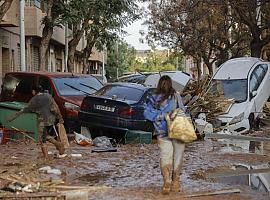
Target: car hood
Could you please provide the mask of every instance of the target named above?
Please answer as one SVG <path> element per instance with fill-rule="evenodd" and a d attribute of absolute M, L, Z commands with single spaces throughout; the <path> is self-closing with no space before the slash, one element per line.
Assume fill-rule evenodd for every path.
<path fill-rule="evenodd" d="M 63 99 L 68 102 L 72 103 L 76 105 L 81 106 L 81 104 L 83 100 L 85 97 L 86 96 L 64 96 Z"/>
<path fill-rule="evenodd" d="M 228 122 L 232 120 L 232 118 L 239 115 L 244 112 L 247 108 L 247 102 L 243 102 L 241 103 L 233 103 L 230 108 L 227 114 L 225 114 L 221 115 L 217 118 L 224 122 Z M 244 116 L 245 118 L 247 117 L 245 116 Z"/>

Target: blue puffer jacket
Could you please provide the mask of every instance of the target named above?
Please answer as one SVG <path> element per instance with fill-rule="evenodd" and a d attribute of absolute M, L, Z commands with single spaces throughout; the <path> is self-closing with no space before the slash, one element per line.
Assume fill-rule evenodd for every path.
<path fill-rule="evenodd" d="M 158 135 L 158 137 L 167 137 L 168 135 L 167 123 L 165 117 L 166 115 L 170 113 L 176 108 L 180 108 L 186 111 L 186 110 L 182 102 L 180 94 L 176 94 L 167 99 L 161 104 L 159 108 L 157 108 L 157 103 L 161 100 L 162 96 L 163 95 L 156 95 L 154 94 L 148 98 L 147 102 L 145 105 L 145 109 L 144 114 L 145 118 L 153 122 L 153 124 L 155 128 L 155 135 Z"/>

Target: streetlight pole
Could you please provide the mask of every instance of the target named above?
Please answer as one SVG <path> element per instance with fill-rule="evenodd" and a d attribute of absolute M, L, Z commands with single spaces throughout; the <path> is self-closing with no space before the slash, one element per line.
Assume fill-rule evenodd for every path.
<path fill-rule="evenodd" d="M 25 0 L 20 0 L 20 57 L 21 71 L 26 71 L 25 53 L 25 28 L 24 17 L 25 13 L 24 15 L 25 4 Z"/>
<path fill-rule="evenodd" d="M 68 47 L 69 49 L 68 44 L 68 25 L 66 22 L 65 27 L 65 67 L 64 71 L 67 72 L 68 70 Z"/>
<path fill-rule="evenodd" d="M 104 79 L 105 75 L 105 52 L 106 48 L 104 44 L 103 46 L 103 50 L 102 59 L 102 78 L 104 83 L 105 77 Z"/>

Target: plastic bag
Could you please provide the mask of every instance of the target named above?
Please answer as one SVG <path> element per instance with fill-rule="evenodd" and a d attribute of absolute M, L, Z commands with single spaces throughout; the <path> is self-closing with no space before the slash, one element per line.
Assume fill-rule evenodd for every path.
<path fill-rule="evenodd" d="M 75 136 L 75 142 L 80 145 L 85 146 L 94 144 L 93 143 L 93 142 L 91 138 L 88 138 L 81 134 L 74 132 Z"/>
<path fill-rule="evenodd" d="M 100 136 L 102 137 L 97 137 L 93 140 L 93 144 L 97 147 L 100 147 L 109 148 L 113 147 L 110 141 L 110 138 L 109 138 L 105 136 Z"/>

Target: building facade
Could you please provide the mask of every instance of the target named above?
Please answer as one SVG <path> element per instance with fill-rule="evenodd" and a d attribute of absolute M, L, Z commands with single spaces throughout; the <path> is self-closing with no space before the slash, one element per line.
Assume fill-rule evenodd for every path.
<path fill-rule="evenodd" d="M 20 60 L 20 42 L 19 11 L 20 1 L 14 0 L 10 8 L 0 24 L 0 78 L 1 76 L 0 84 L 5 73 L 11 71 L 21 71 Z M 45 14 L 43 7 L 42 0 L 26 0 L 25 13 L 25 35 L 26 57 L 26 71 L 40 71 L 40 47 L 43 27 L 41 22 Z M 46 71 L 54 72 L 59 71 L 63 72 L 66 71 L 65 66 L 65 27 L 54 27 L 54 32 L 49 47 L 46 69 Z M 89 63 L 87 71 L 90 73 L 101 74 L 102 70 L 103 60 L 106 61 L 103 56 L 103 52 L 100 52 L 93 48 L 93 53 L 89 59 Z M 82 73 L 83 67 L 82 50 L 86 44 L 86 43 L 83 37 L 76 48 L 74 72 L 77 73 Z M 71 30 L 68 30 L 68 34 L 71 34 Z"/>

